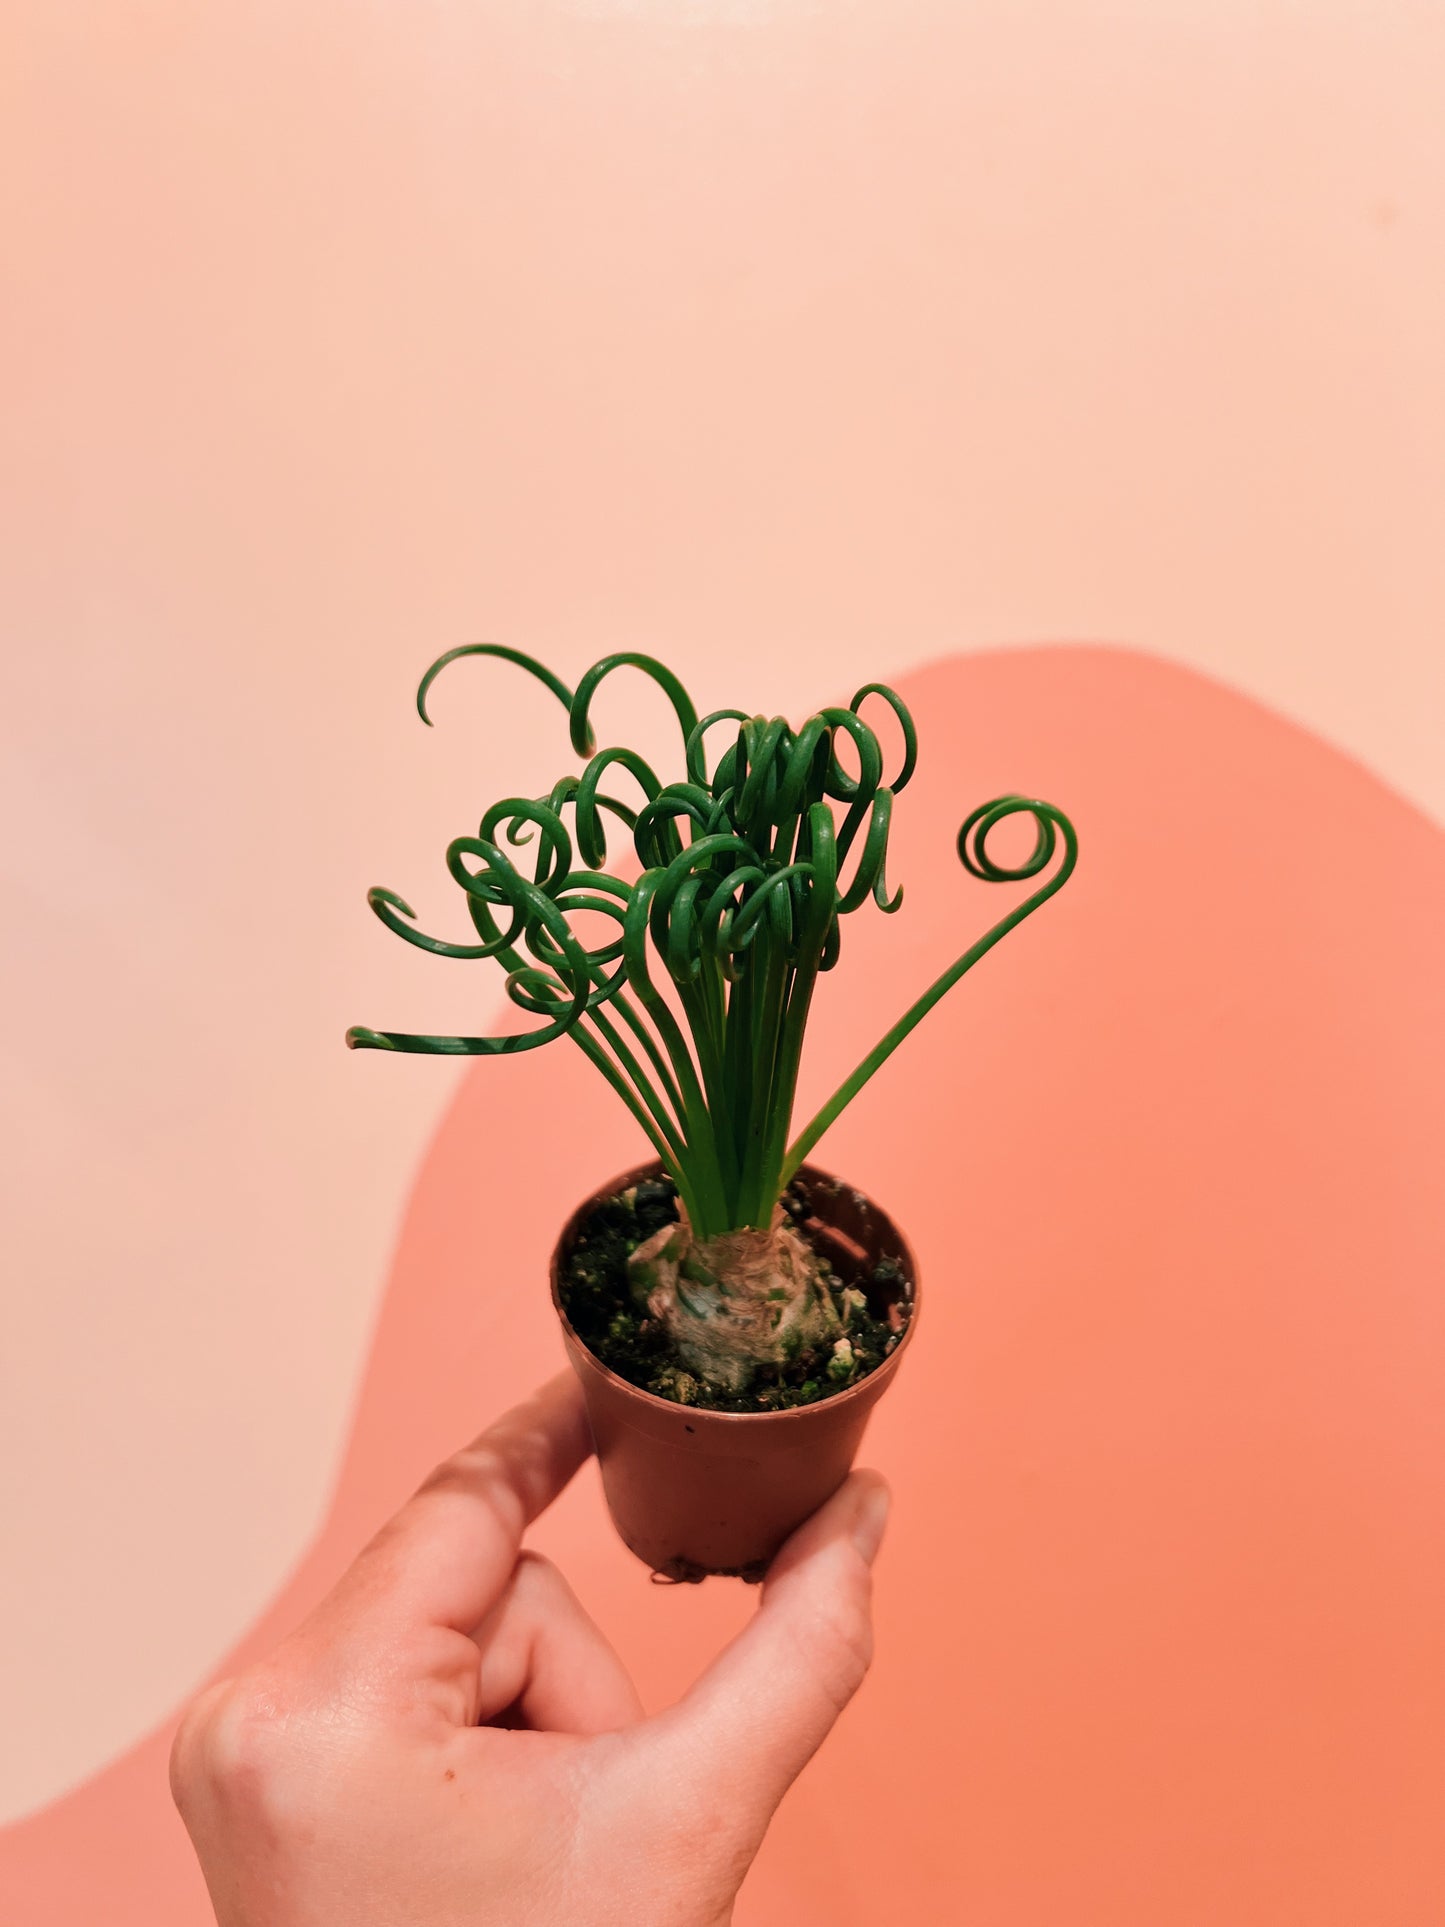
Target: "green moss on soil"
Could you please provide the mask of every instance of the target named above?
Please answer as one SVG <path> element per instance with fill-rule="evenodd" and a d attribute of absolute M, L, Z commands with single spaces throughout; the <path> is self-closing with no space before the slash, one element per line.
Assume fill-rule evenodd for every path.
<path fill-rule="evenodd" d="M 585 1222 L 563 1271 L 560 1296 L 570 1324 L 589 1349 L 615 1374 L 653 1394 L 681 1404 L 725 1412 L 773 1411 L 814 1403 L 845 1387 L 829 1374 L 833 1356 L 831 1342 L 804 1352 L 779 1367 L 761 1369 L 747 1393 L 732 1394 L 704 1384 L 680 1365 L 664 1327 L 633 1301 L 627 1261 L 640 1243 L 678 1215 L 675 1189 L 666 1179 L 643 1183 L 600 1204 Z M 897 1329 L 888 1321 L 887 1306 L 897 1300 L 902 1274 L 895 1260 L 883 1259 L 860 1285 L 869 1303 L 852 1314 L 846 1330 L 858 1366 L 846 1383 L 855 1384 L 878 1366 L 897 1345 L 910 1313 L 905 1301 Z M 802 1198 L 789 1194 L 783 1206 L 797 1222 L 808 1214 Z"/>

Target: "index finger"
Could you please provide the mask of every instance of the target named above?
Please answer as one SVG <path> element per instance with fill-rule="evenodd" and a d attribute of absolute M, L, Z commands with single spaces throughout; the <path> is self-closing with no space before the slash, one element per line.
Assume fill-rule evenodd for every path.
<path fill-rule="evenodd" d="M 363 1550 L 332 1596 L 336 1606 L 349 1614 L 384 1617 L 394 1624 L 443 1626 L 468 1633 L 481 1621 L 509 1580 L 525 1529 L 559 1495 L 593 1448 L 580 1389 L 572 1372 L 565 1370 L 482 1432 L 471 1444 L 437 1467 L 412 1498 Z"/>

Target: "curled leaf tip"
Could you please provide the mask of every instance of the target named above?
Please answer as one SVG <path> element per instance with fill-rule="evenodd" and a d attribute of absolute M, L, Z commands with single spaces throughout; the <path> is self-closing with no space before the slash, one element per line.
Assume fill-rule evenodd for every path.
<path fill-rule="evenodd" d="M 1077 859 L 1077 835 L 1068 817 L 1057 807 L 1041 799 L 1008 793 L 974 809 L 959 829 L 956 847 L 961 861 L 970 874 L 981 880 L 1011 882 L 1033 878 L 1048 866 L 1061 839 L 1065 853 L 1053 887 L 1067 880 Z M 1013 863 L 1003 863 L 988 855 L 986 846 L 991 832 L 1008 817 L 1022 814 L 1031 818 L 1035 828 L 1035 844 L 1029 856 Z"/>
<path fill-rule="evenodd" d="M 345 1042 L 348 1049 L 384 1049 L 389 1050 L 394 1048 L 389 1039 L 383 1034 L 367 1027 L 351 1026 L 345 1034 Z"/>
<path fill-rule="evenodd" d="M 399 894 L 383 886 L 372 886 L 367 892 L 366 899 L 369 907 L 375 910 L 381 905 L 390 905 L 409 918 L 415 919 L 417 913 Z"/>
<path fill-rule="evenodd" d="M 422 720 L 430 726 L 431 720 L 426 705 L 427 692 L 440 672 L 452 662 L 465 657 L 478 656 L 495 657 L 522 668 L 550 689 L 564 707 L 570 710 L 574 700 L 572 690 L 552 672 L 530 655 L 505 645 L 486 643 L 470 643 L 457 646 L 445 652 L 432 663 L 423 676 L 417 690 L 416 705 Z"/>

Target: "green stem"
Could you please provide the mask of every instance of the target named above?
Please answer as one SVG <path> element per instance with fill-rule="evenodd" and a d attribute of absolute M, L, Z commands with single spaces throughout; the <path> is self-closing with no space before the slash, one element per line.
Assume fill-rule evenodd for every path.
<path fill-rule="evenodd" d="M 1049 881 L 990 929 L 922 994 L 822 1107 L 789 1148 L 780 1176 L 784 1188 L 818 1140 L 894 1051 L 941 998 L 998 942 L 1060 889 L 1074 869 L 1077 858 L 1077 839 L 1070 821 L 1049 804 L 1009 796 L 975 811 L 959 833 L 960 854 L 971 873 L 996 881 L 1016 880 L 1039 872 L 1053 855 L 1055 824 L 1064 837 L 1065 859 Z M 988 860 L 982 851 L 982 840 L 996 823 L 1022 810 L 1034 815 L 1040 831 L 1034 854 L 1022 867 L 1006 868 Z M 973 859 L 968 852 L 968 837 L 975 828 L 979 834 Z"/>

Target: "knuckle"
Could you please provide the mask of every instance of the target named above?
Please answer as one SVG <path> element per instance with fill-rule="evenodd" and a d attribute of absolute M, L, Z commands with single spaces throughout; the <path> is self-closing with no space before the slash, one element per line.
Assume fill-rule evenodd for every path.
<path fill-rule="evenodd" d="M 559 1569 L 549 1558 L 529 1547 L 524 1547 L 517 1555 L 514 1569 L 516 1586 L 540 1593 L 549 1593 L 566 1584 Z"/>
<path fill-rule="evenodd" d="M 436 1465 L 418 1487 L 411 1500 L 377 1538 L 384 1542 L 392 1529 L 403 1534 L 419 1513 L 423 1514 L 457 1501 L 482 1502 L 504 1528 L 519 1536 L 525 1522 L 519 1498 L 508 1477 L 506 1463 L 493 1447 L 481 1440 Z"/>
<path fill-rule="evenodd" d="M 198 1697 L 185 1711 L 172 1746 L 170 1767 L 172 1790 L 183 1812 L 200 1797 L 233 1799 L 265 1793 L 283 1775 L 288 1753 L 286 1738 L 288 1714 L 284 1698 L 273 1681 L 256 1672 L 219 1682 Z"/>
<path fill-rule="evenodd" d="M 466 1474 L 464 1455 L 458 1454 L 438 1462 L 419 1483 L 414 1496 L 423 1499 L 438 1493 L 453 1490 Z"/>
<path fill-rule="evenodd" d="M 221 1700 L 234 1683 L 223 1679 L 197 1695 L 183 1710 L 173 1739 L 169 1757 L 169 1772 L 171 1791 L 177 1805 L 184 1810 L 205 1776 L 209 1728 Z"/>
<path fill-rule="evenodd" d="M 871 1666 L 874 1648 L 872 1623 L 868 1608 L 868 1589 L 866 1580 L 847 1597 L 829 1596 L 815 1607 L 811 1648 L 817 1659 L 819 1681 L 838 1711 L 854 1696 Z"/>
<path fill-rule="evenodd" d="M 484 1440 L 478 1440 L 439 1461 L 420 1483 L 415 1496 L 423 1498 L 439 1493 L 469 1492 L 494 1478 L 497 1470 L 497 1454 Z"/>

